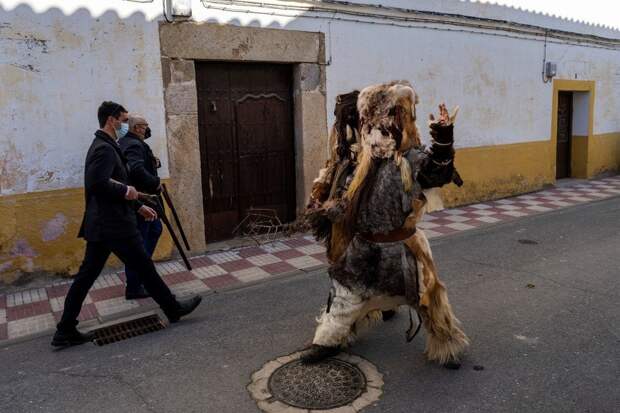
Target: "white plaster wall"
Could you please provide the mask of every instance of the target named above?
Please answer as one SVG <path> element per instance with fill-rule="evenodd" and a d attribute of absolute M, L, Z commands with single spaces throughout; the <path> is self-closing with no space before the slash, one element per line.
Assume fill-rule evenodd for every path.
<path fill-rule="evenodd" d="M 83 183 L 83 164 L 86 152 L 98 127 L 97 109 L 102 100 L 114 100 L 124 105 L 128 110 L 141 112 L 148 118 L 154 136 L 149 142 L 163 163 L 162 176 L 168 176 L 161 69 L 157 20 L 161 12 L 161 3 L 139 4 L 119 0 L 91 1 L 60 0 L 12 1 L 1 0 L 0 5 L 0 120 L 0 194 L 4 195 L 62 188 L 81 187 Z"/>
<path fill-rule="evenodd" d="M 164 164 L 162 176 L 168 176 L 162 84 L 157 20 L 161 20 L 162 3 L 158 0 L 143 3 L 120 0 L 0 0 L 0 118 L 0 195 L 81 186 L 84 155 L 97 126 L 96 108 L 103 99 L 115 100 L 147 116 L 155 133 L 150 143 Z M 458 147 L 466 147 L 550 139 L 552 84 L 542 82 L 543 39 L 515 39 L 491 33 L 474 33 L 444 26 L 403 28 L 379 24 L 357 23 L 314 17 L 313 13 L 259 9 L 263 14 L 221 10 L 204 7 L 200 0 L 192 0 L 192 19 L 198 21 L 321 32 L 326 33 L 326 49 L 330 63 L 327 67 L 328 124 L 333 122 L 333 102 L 337 94 L 370 84 L 395 79 L 408 79 L 413 83 L 422 101 L 418 112 L 422 128 L 428 115 L 441 101 L 461 107 L 458 129 Z M 547 59 L 558 64 L 558 78 L 596 80 L 594 134 L 620 131 L 620 51 L 550 43 L 547 47 Z M 510 20 L 556 28 L 620 38 L 620 32 L 527 13 L 509 8 L 451 0 L 418 0 L 414 8 Z M 412 8 L 411 2 L 404 0 L 385 0 L 382 4 Z"/>
<path fill-rule="evenodd" d="M 225 12 L 217 3 L 206 9 L 200 0 L 193 0 L 193 20 L 322 32 L 326 33 L 326 49 L 332 63 L 327 67 L 328 124 L 333 123 L 333 104 L 336 95 L 374 83 L 405 78 L 413 83 L 420 97 L 418 115 L 423 129 L 429 114 L 443 100 L 449 105 L 460 105 L 457 147 L 466 147 L 523 142 L 549 139 L 551 127 L 552 83 L 542 81 L 544 38 L 517 39 L 507 32 L 484 32 L 456 27 L 433 26 L 429 28 L 401 27 L 379 24 L 379 19 L 354 18 L 376 24 L 342 21 L 325 18 L 315 18 L 316 13 L 229 6 Z M 558 78 L 567 79 L 597 80 L 594 134 L 620 131 L 620 51 L 547 42 L 547 60 L 558 64 Z M 416 0 L 359 0 L 352 3 L 377 4 L 404 8 L 443 12 L 513 21 L 563 30 L 620 38 L 620 31 L 573 22 L 539 14 L 533 14 L 507 7 L 453 0 Z M 321 2 L 291 2 L 298 6 Z M 247 12 L 263 10 L 263 14 Z"/>
<path fill-rule="evenodd" d="M 576 65 L 583 70 L 584 78 L 577 75 L 579 79 L 589 79 L 596 80 L 596 85 L 594 109 L 595 114 L 594 125 L 594 134 L 614 133 L 620 131 L 620 50 L 610 53 L 603 50 L 592 50 L 587 53 L 575 54 Z M 574 78 L 577 70 L 572 73 L 566 73 L 566 77 Z"/>
<path fill-rule="evenodd" d="M 618 18 L 620 11 L 620 4 L 613 0 L 590 0 L 586 1 L 572 0 L 345 0 L 351 3 L 374 5 L 457 14 L 516 22 L 587 34 L 594 34 L 607 37 L 620 38 L 620 31 L 611 29 L 620 29 L 620 22 Z"/>
<path fill-rule="evenodd" d="M 573 106 L 572 129 L 572 135 L 581 136 L 588 136 L 589 132 L 588 130 L 589 124 L 589 106 L 590 92 L 573 92 Z"/>

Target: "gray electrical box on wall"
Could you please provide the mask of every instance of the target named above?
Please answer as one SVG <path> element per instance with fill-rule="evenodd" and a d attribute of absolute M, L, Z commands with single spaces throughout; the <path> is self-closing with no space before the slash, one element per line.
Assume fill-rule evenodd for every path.
<path fill-rule="evenodd" d="M 547 78 L 551 78 L 555 76 L 556 76 L 557 68 L 556 64 L 552 62 L 546 62 L 545 69 L 545 77 Z"/>
<path fill-rule="evenodd" d="M 178 17 L 187 18 L 191 17 L 192 13 L 191 4 L 191 0 L 164 0 L 165 10 L 166 15 L 170 17 Z"/>

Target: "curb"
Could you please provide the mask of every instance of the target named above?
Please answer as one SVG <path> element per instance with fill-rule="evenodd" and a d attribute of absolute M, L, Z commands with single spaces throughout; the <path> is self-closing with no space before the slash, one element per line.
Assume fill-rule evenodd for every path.
<path fill-rule="evenodd" d="M 280 274 L 274 275 L 266 279 L 261 279 L 243 283 L 241 282 L 216 289 L 213 289 L 197 294 L 204 298 L 212 295 L 228 293 L 273 281 L 279 281 L 290 278 L 321 273 L 329 266 L 326 265 L 319 266 L 287 272 Z M 118 321 L 125 318 L 151 314 L 155 311 L 160 311 L 156 303 L 152 302 L 149 305 L 127 310 L 112 314 L 84 321 L 80 321 L 80 326 L 82 330 L 89 331 Z M 5 348 L 17 344 L 34 340 L 40 338 L 53 335 L 56 329 L 46 329 L 35 333 L 11 339 L 0 341 L 0 348 Z"/>

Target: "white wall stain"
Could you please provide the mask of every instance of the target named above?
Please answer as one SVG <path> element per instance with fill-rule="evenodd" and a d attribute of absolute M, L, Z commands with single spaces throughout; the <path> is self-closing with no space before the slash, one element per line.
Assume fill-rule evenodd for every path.
<path fill-rule="evenodd" d="M 13 263 L 13 261 L 7 261 L 3 263 L 0 263 L 0 274 L 1 274 L 5 271 L 12 267 Z"/>
<path fill-rule="evenodd" d="M 66 231 L 68 223 L 68 220 L 65 215 L 61 213 L 57 213 L 54 218 L 46 222 L 42 230 L 41 229 L 41 234 L 43 241 L 51 241 L 58 238 L 63 235 Z"/>
<path fill-rule="evenodd" d="M 11 250 L 9 255 L 13 257 L 26 257 L 33 258 L 39 255 L 35 251 L 30 245 L 26 239 L 19 239 L 15 241 L 15 242 Z"/>

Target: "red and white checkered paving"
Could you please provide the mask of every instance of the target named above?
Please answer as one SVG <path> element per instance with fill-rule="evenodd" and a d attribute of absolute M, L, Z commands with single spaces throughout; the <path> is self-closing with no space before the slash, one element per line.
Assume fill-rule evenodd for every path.
<path fill-rule="evenodd" d="M 483 225 L 507 221 L 526 216 L 549 211 L 619 195 L 620 191 L 620 175 L 608 178 L 584 182 L 568 186 L 556 187 L 546 190 L 505 199 L 475 204 L 459 208 L 449 209 L 426 215 L 418 227 L 423 229 L 429 238 L 456 232 L 472 229 Z"/>
<path fill-rule="evenodd" d="M 188 272 L 180 261 L 156 263 L 159 272 L 175 294 L 182 296 L 257 281 L 284 274 L 315 269 L 326 265 L 325 249 L 310 236 L 304 235 L 259 246 L 212 253 L 191 259 L 193 270 Z M 559 187 L 506 199 L 481 203 L 427 214 L 419 226 L 431 238 L 496 223 L 620 195 L 620 175 L 612 177 Z M 71 281 L 67 280 L 47 287 L 28 290 L 0 296 L 0 342 L 27 336 L 54 329 L 63 309 L 64 299 Z M 94 321 L 119 313 L 154 304 L 151 299 L 126 301 L 124 297 L 124 272 L 100 276 L 87 297 L 79 317 L 81 321 Z"/>

